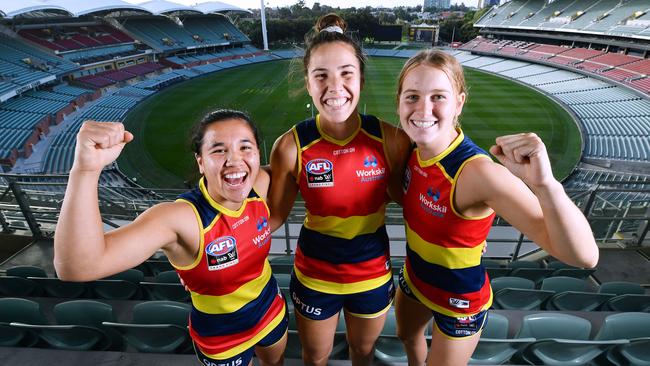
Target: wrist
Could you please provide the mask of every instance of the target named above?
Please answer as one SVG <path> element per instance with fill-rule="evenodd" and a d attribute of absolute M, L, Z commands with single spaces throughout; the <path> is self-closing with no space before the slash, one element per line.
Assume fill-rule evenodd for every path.
<path fill-rule="evenodd" d="M 72 178 L 81 179 L 88 179 L 99 180 L 102 170 L 85 170 L 77 167 L 73 165 L 69 173 L 69 176 L 72 180 Z"/>
<path fill-rule="evenodd" d="M 530 188 L 536 196 L 547 195 L 553 195 L 559 193 L 564 193 L 564 189 L 561 183 L 553 178 L 548 181 L 541 184 L 535 185 L 529 185 Z"/>

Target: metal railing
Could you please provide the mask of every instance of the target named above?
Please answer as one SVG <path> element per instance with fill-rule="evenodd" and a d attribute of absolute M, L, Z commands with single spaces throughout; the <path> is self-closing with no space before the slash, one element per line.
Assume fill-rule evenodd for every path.
<path fill-rule="evenodd" d="M 650 183 L 635 184 L 645 188 L 625 188 L 626 182 L 608 182 L 589 190 L 567 190 L 567 194 L 571 197 L 585 215 L 590 223 L 598 244 L 630 248 L 650 245 L 650 241 L 646 240 L 650 224 Z M 54 232 L 67 184 L 67 176 L 41 175 L 20 175 L 0 174 L 0 227 L 3 232 L 27 231 L 36 239 L 52 237 Z M 173 200 L 184 190 L 172 189 L 150 189 L 138 187 L 126 187 L 99 184 L 100 211 L 105 224 L 116 228 L 121 220 L 134 220 L 138 215 L 156 203 Z M 303 222 L 306 212 L 304 203 L 299 201 L 294 206 L 284 226 L 284 231 L 280 230 L 273 234 L 274 239 L 284 239 L 285 247 L 282 251 L 287 254 L 293 253 L 298 233 L 295 227 Z M 515 247 L 508 255 L 512 260 L 531 254 L 534 250 L 522 254 L 522 246 L 530 242 L 522 233 L 513 237 L 497 240 Z M 403 226 L 402 208 L 392 202 L 387 206 L 386 225 Z M 497 217 L 494 225 L 509 227 L 508 223 Z M 405 242 L 406 237 L 400 235 L 391 237 L 392 241 Z"/>

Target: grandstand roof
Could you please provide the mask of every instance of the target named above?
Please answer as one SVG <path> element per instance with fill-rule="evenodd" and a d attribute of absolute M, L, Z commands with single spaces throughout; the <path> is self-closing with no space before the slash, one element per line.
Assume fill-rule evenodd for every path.
<path fill-rule="evenodd" d="M 12 18 L 17 15 L 35 11 L 48 10 L 59 10 L 70 13 L 67 9 L 60 5 L 56 4 L 48 3 L 44 3 L 40 1 L 32 0 L 21 0 L 19 1 L 16 0 L 12 1 L 3 2 L 0 5 L 0 12 L 7 18 Z"/>
<path fill-rule="evenodd" d="M 7 18 L 11 18 L 33 12 L 50 10 L 61 11 L 76 17 L 98 12 L 125 10 L 132 10 L 157 15 L 172 12 L 194 12 L 206 14 L 229 11 L 250 12 L 250 11 L 236 6 L 217 1 L 202 3 L 191 7 L 165 0 L 153 0 L 138 4 L 133 4 L 120 0 L 33 0 L 10 0 L 0 2 L 0 14 L 2 14 Z"/>
<path fill-rule="evenodd" d="M 210 13 L 229 11 L 238 11 L 252 13 L 251 11 L 232 5 L 217 1 L 213 1 L 209 2 L 205 2 L 196 5 L 193 7 L 207 14 Z"/>
<path fill-rule="evenodd" d="M 191 12 L 201 12 L 201 11 L 191 7 L 176 3 L 164 0 L 153 0 L 138 4 L 138 5 L 143 7 L 157 15 L 172 12 L 188 11 Z"/>

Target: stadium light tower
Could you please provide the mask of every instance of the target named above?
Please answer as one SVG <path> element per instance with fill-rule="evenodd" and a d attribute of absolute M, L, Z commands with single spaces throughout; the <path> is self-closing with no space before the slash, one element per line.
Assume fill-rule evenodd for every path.
<path fill-rule="evenodd" d="M 266 0 L 260 0 L 261 2 L 261 16 L 262 30 L 263 42 L 264 50 L 267 51 L 269 50 L 268 45 L 267 32 L 266 25 L 265 10 L 265 6 L 264 1 Z"/>

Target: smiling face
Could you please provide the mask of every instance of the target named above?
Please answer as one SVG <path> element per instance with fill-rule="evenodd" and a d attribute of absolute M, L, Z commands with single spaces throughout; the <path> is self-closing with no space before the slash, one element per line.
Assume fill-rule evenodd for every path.
<path fill-rule="evenodd" d="M 258 174 L 260 165 L 259 150 L 253 132 L 246 122 L 240 119 L 233 118 L 215 122 L 206 127 L 202 141 L 200 153 L 195 155 L 201 174 L 205 176 L 209 194 L 216 202 L 227 208 L 234 210 L 239 209 L 251 190 Z"/>
<path fill-rule="evenodd" d="M 331 42 L 320 45 L 312 51 L 307 69 L 306 82 L 307 90 L 320 114 L 321 123 L 341 123 L 347 121 L 356 111 L 362 86 L 362 71 L 353 47 L 343 42 Z"/>
<path fill-rule="evenodd" d="M 423 64 L 420 64 L 407 72 L 402 80 L 401 91 L 398 97 L 399 115 L 402 128 L 417 145 L 420 150 L 428 152 L 430 158 L 445 150 L 457 135 L 456 126 L 456 121 L 462 110 L 465 99 L 465 93 L 458 94 L 454 88 L 450 79 L 445 72 L 437 68 Z"/>

